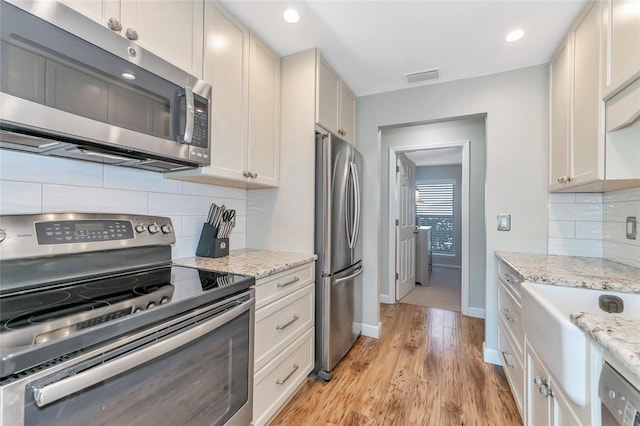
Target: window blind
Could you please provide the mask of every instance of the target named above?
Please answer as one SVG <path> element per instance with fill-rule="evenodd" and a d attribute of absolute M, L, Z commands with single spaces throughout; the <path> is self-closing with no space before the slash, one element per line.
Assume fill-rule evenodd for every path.
<path fill-rule="evenodd" d="M 454 195 L 455 187 L 454 183 L 440 183 L 436 184 L 417 184 L 416 188 L 420 194 L 422 203 L 416 203 L 416 210 L 419 226 L 432 226 L 432 252 L 438 254 L 455 255 L 456 250 L 455 243 L 455 199 Z"/>

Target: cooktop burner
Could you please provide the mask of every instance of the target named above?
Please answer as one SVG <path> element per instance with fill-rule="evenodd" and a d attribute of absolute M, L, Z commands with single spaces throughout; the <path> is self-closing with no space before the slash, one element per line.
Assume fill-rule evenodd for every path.
<path fill-rule="evenodd" d="M 122 331 L 126 327 L 136 327 L 142 324 L 147 325 L 168 319 L 176 315 L 248 290 L 255 280 L 244 276 L 177 266 L 166 266 L 87 280 L 53 288 L 45 288 L 19 294 L 4 294 L 0 296 L 0 355 L 3 359 L 14 358 L 17 352 L 26 352 L 33 356 L 37 347 L 60 346 L 54 353 L 58 356 L 64 354 L 57 352 L 87 347 L 87 341 L 94 342 L 107 339 Z M 70 341 L 76 336 L 84 336 L 91 332 L 93 337 L 76 338 L 77 343 L 72 345 Z M 119 319 L 129 318 L 125 325 Z M 48 355 L 43 355 L 41 362 L 46 360 Z M 2 362 L 3 369 L 9 364 Z M 2 377 L 8 372 L 2 370 Z"/>

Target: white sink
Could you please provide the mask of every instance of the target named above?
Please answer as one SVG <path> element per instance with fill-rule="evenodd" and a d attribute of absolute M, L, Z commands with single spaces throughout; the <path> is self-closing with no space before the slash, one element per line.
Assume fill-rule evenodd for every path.
<path fill-rule="evenodd" d="M 587 337 L 583 331 L 570 322 L 570 313 L 587 312 L 606 317 L 614 317 L 632 319 L 640 319 L 640 294 L 605 291 L 530 283 L 524 282 L 522 286 L 522 324 L 528 340 L 558 381 L 566 393 L 578 406 L 583 407 L 586 403 L 586 378 L 588 374 Z M 618 296 L 624 301 L 624 312 L 611 314 L 599 309 L 599 297 L 604 294 Z"/>

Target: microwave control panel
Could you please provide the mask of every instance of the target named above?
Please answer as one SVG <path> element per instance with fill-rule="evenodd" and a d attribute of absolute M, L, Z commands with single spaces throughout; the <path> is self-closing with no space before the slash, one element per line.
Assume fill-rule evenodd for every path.
<path fill-rule="evenodd" d="M 194 120 L 193 133 L 191 145 L 203 148 L 208 148 L 208 109 L 206 103 L 196 99 L 194 102 Z"/>

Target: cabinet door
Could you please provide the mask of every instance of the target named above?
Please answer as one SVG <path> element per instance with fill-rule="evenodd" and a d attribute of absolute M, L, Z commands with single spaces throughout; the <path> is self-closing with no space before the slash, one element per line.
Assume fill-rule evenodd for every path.
<path fill-rule="evenodd" d="M 559 391 L 557 386 L 554 385 L 552 381 L 554 391 L 553 400 L 554 405 L 553 408 L 554 413 L 553 418 L 553 426 L 581 426 L 582 424 L 571 409 L 564 395 Z"/>
<path fill-rule="evenodd" d="M 247 170 L 247 149 L 248 101 L 249 49 L 249 30 L 216 2 L 207 2 L 205 14 L 206 41 L 203 74 L 203 79 L 212 85 L 211 144 L 211 165 L 206 168 L 209 174 L 239 180 L 246 180 L 244 174 Z"/>
<path fill-rule="evenodd" d="M 337 135 L 339 134 L 339 110 L 340 88 L 341 82 L 339 77 L 333 70 L 329 64 L 318 53 L 318 59 L 316 105 L 316 122 L 331 132 Z"/>
<path fill-rule="evenodd" d="M 604 47 L 605 69 L 603 73 L 603 93 L 605 97 L 618 89 L 622 88 L 640 75 L 640 26 L 640 5 L 637 0 L 609 0 L 604 4 L 603 20 L 605 37 L 604 38 Z"/>
<path fill-rule="evenodd" d="M 177 66 L 198 77 L 202 78 L 203 34 L 203 16 L 204 0 L 167 0 L 160 2 L 140 0 L 122 0 L 122 14 L 123 36 L 129 27 L 136 31 L 139 38 L 136 42 Z"/>
<path fill-rule="evenodd" d="M 574 59 L 573 118 L 572 123 L 573 135 L 571 139 L 571 184 L 585 183 L 596 180 L 598 176 L 599 159 L 605 153 L 599 154 L 600 146 L 604 152 L 604 146 L 600 144 L 603 134 L 603 127 L 601 111 L 604 107 L 601 101 L 599 88 L 600 80 L 599 44 L 600 40 L 600 4 L 594 3 L 587 15 L 574 32 Z"/>
<path fill-rule="evenodd" d="M 549 154 L 550 158 L 549 173 L 549 190 L 564 188 L 567 183 L 562 180 L 569 177 L 569 156 L 570 124 L 569 120 L 571 84 L 571 44 L 569 39 L 562 47 L 551 64 L 550 71 L 551 86 L 550 90 L 551 106 L 550 145 Z"/>
<path fill-rule="evenodd" d="M 340 130 L 342 130 L 342 135 L 343 139 L 355 146 L 355 118 L 356 100 L 354 95 L 345 83 L 341 81 L 340 88 Z"/>
<path fill-rule="evenodd" d="M 251 182 L 271 186 L 278 186 L 279 180 L 279 133 L 280 59 L 252 34 L 250 41 L 249 98 L 249 171 L 252 175 Z"/>
<path fill-rule="evenodd" d="M 106 25 L 110 18 L 121 19 L 121 0 L 58 0 L 62 3 L 67 5 L 82 14 L 104 25 Z"/>
<path fill-rule="evenodd" d="M 535 382 L 536 378 L 549 383 L 549 377 L 539 361 L 527 346 L 527 381 L 526 386 L 527 392 L 526 417 L 526 425 L 535 426 L 544 426 L 551 425 L 553 420 L 553 411 L 552 413 L 553 404 L 551 396 L 545 396 L 540 393 L 539 388 Z"/>

